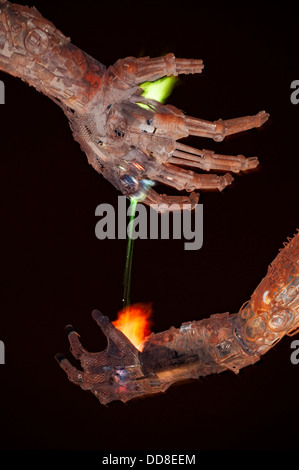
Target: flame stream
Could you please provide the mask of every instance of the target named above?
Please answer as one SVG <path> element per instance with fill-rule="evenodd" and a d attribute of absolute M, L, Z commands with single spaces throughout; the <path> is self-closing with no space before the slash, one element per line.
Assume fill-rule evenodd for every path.
<path fill-rule="evenodd" d="M 151 328 L 151 323 L 150 319 L 152 314 L 152 304 L 135 304 L 124 307 L 121 311 L 118 312 L 118 316 L 116 321 L 111 323 L 124 334 L 132 343 L 139 351 L 142 351 L 144 344 L 145 340 L 151 333 L 150 326 Z"/>
<path fill-rule="evenodd" d="M 112 322 L 114 326 L 124 333 L 136 348 L 142 351 L 145 340 L 150 335 L 150 319 L 152 312 L 151 304 L 140 304 L 130 305 L 131 272 L 132 268 L 133 245 L 132 232 L 128 233 L 128 239 L 124 280 L 124 287 L 123 304 L 124 308 L 118 313 L 118 317 L 116 321 Z M 140 86 L 143 90 L 142 96 L 146 98 L 151 99 L 164 103 L 171 93 L 178 79 L 177 77 L 171 76 L 167 76 L 152 82 L 143 82 Z M 137 202 L 133 197 L 130 201 L 131 207 L 131 212 L 130 223 L 134 220 Z M 140 106 L 148 106 L 139 103 Z M 131 228 L 134 226 L 131 223 Z"/>
<path fill-rule="evenodd" d="M 133 221 L 135 217 L 136 212 L 137 200 L 130 198 L 131 213 L 130 220 L 129 228 L 130 226 L 130 231 L 128 235 L 127 250 L 126 257 L 126 261 L 124 275 L 124 284 L 123 303 L 123 307 L 129 306 L 130 302 L 131 276 L 132 268 L 133 251 L 134 241 L 132 238 L 133 225 Z"/>

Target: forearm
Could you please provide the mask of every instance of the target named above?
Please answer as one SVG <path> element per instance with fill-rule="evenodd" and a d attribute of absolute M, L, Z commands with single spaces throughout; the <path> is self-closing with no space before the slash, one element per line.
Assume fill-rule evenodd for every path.
<path fill-rule="evenodd" d="M 240 369 L 259 360 L 260 356 L 264 354 L 276 344 L 283 336 L 296 334 L 299 327 L 298 267 L 299 253 L 299 234 L 297 234 L 277 256 L 268 269 L 267 273 L 252 295 L 250 300 L 243 305 L 238 314 L 230 314 L 226 313 L 213 315 L 207 319 L 185 323 L 178 329 L 174 328 L 164 332 L 152 335 L 148 338 L 140 355 L 145 373 L 157 373 L 173 369 L 172 374 L 174 381 L 184 378 L 197 377 L 220 372 L 226 369 L 232 370 L 237 373 Z M 183 369 L 180 374 L 179 368 Z"/>
<path fill-rule="evenodd" d="M 101 78 L 105 70 L 104 66 L 72 44 L 69 38 L 65 37 L 51 22 L 43 18 L 36 9 L 9 3 L 5 0 L 0 0 L 0 70 L 20 78 L 53 99 L 57 99 L 68 107 L 77 110 L 83 109 L 96 93 L 101 85 Z"/>

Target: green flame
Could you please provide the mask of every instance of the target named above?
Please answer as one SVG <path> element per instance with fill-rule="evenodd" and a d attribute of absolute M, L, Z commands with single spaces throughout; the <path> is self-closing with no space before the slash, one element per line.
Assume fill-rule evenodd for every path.
<path fill-rule="evenodd" d="M 172 76 L 166 76 L 153 82 L 144 82 L 139 86 L 144 90 L 142 96 L 148 99 L 152 99 L 162 103 L 164 103 L 170 95 L 175 85 L 179 78 Z"/>
<path fill-rule="evenodd" d="M 124 277 L 124 284 L 123 303 L 123 307 L 130 305 L 130 299 L 131 279 L 132 263 L 133 253 L 134 239 L 132 239 L 133 227 L 133 222 L 135 217 L 136 211 L 136 207 L 138 202 L 135 198 L 130 198 L 131 213 L 130 218 L 130 224 L 129 226 L 130 230 L 128 234 L 127 248 L 125 268 Z"/>

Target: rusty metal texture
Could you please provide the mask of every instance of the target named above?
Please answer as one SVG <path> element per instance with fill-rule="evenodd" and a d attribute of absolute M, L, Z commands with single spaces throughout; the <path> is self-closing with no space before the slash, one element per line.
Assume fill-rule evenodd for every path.
<path fill-rule="evenodd" d="M 154 81 L 165 76 L 177 76 L 181 74 L 200 74 L 203 69 L 203 61 L 199 59 L 180 59 L 169 53 L 163 57 L 153 58 L 146 57 L 121 59 L 108 69 L 103 65 L 78 48 L 34 8 L 25 7 L 0 0 L 0 70 L 20 78 L 56 102 L 68 117 L 74 138 L 80 145 L 94 169 L 108 180 L 123 194 L 149 204 L 176 204 L 180 210 L 186 204 L 193 209 L 198 200 L 198 190 L 222 190 L 234 180 L 231 174 L 254 169 L 259 163 L 256 157 L 220 155 L 211 150 L 199 150 L 177 141 L 190 135 L 210 138 L 217 142 L 221 141 L 228 135 L 261 126 L 269 117 L 264 110 L 255 115 L 213 122 L 188 116 L 174 106 L 162 104 L 155 100 L 142 97 L 143 89 L 139 86 L 146 81 Z M 151 187 L 156 183 L 161 183 L 181 191 L 186 191 L 184 195 L 174 196 L 160 195 Z M 221 176 L 210 171 L 228 172 Z M 197 173 L 194 169 L 202 170 L 207 173 Z"/>
<path fill-rule="evenodd" d="M 73 367 L 63 354 L 58 354 L 57 358 L 63 370 L 67 373 L 69 380 L 94 394 L 102 404 L 117 400 L 125 402 L 134 398 L 162 392 L 175 383 L 229 370 L 238 373 L 240 369 L 256 362 L 285 335 L 293 335 L 299 331 L 299 231 L 283 248 L 269 267 L 267 274 L 253 293 L 250 300 L 243 305 L 237 314 L 222 313 L 203 320 L 183 323 L 179 329 L 172 327 L 164 332 L 152 334 L 148 337 L 141 352 L 135 348 L 128 338 L 110 323 L 109 319 L 98 311 L 92 313 L 94 319 L 107 337 L 108 343 L 107 349 L 98 353 L 89 353 L 83 348 L 73 327 L 67 326 L 67 332 L 72 354 L 81 361 L 82 370 Z"/>

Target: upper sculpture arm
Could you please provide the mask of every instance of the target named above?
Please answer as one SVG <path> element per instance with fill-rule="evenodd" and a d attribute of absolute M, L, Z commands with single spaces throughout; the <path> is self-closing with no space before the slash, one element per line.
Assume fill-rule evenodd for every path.
<path fill-rule="evenodd" d="M 97 92 L 101 84 L 102 75 L 105 71 L 105 67 L 97 61 L 71 43 L 70 39 L 65 36 L 49 21 L 42 17 L 36 9 L 12 4 L 4 0 L 0 0 L 0 69 L 20 78 L 51 98 L 60 102 L 72 110 L 81 110 L 87 105 Z"/>

